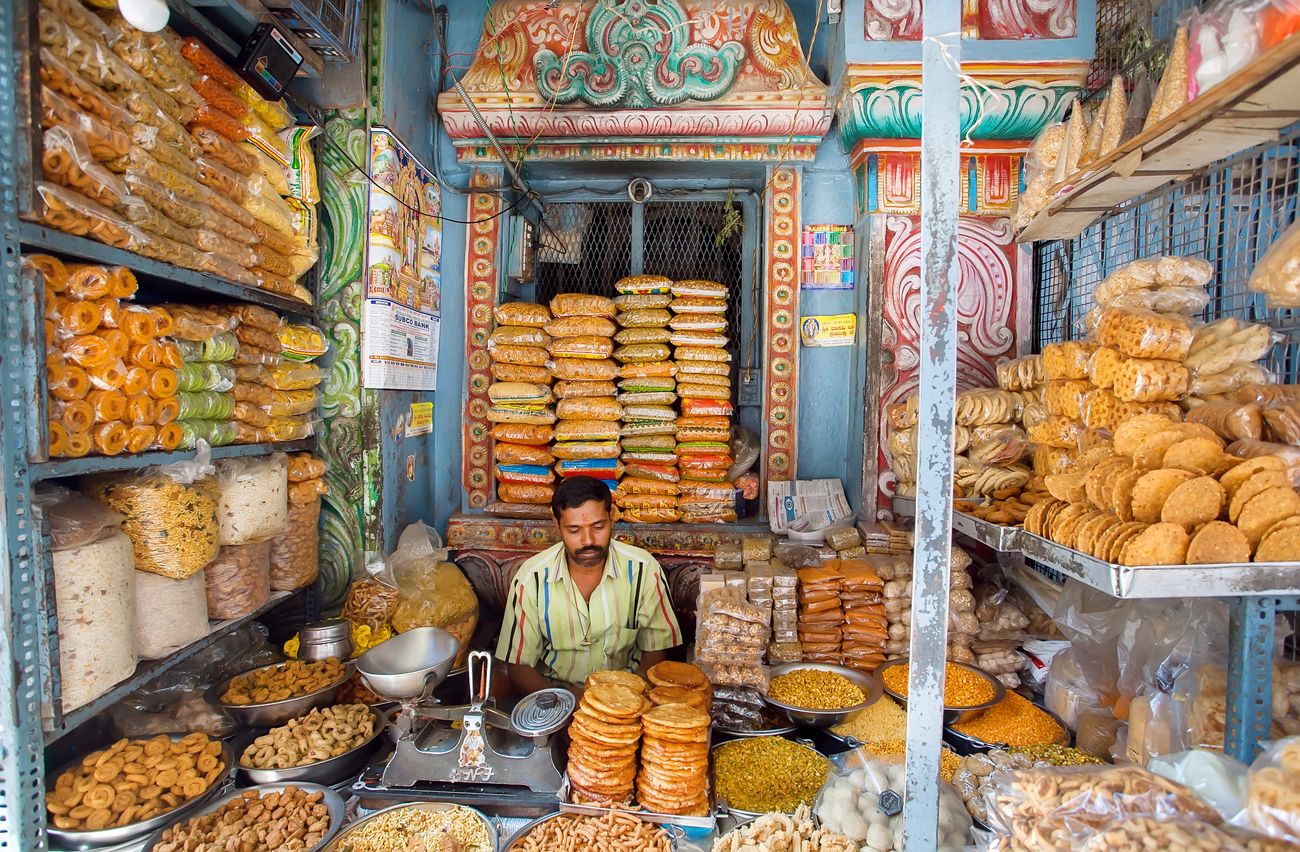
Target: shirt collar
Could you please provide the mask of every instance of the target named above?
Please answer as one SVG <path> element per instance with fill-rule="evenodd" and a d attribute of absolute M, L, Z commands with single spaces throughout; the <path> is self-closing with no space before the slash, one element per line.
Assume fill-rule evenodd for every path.
<path fill-rule="evenodd" d="M 563 542 L 555 545 L 556 553 L 553 559 L 548 562 L 544 578 L 546 582 L 554 584 L 565 582 L 571 579 L 567 564 L 567 555 Z M 611 539 L 603 574 L 604 577 L 615 578 L 619 576 L 619 566 L 621 559 L 618 541 Z"/>

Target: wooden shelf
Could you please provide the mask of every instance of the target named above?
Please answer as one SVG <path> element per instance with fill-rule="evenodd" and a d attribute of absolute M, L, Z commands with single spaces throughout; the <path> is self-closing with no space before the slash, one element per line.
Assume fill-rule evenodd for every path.
<path fill-rule="evenodd" d="M 1157 125 L 1150 127 L 1095 163 L 1053 188 L 1053 200 L 1017 236 L 1018 243 L 1073 238 L 1118 206 L 1170 182 L 1184 179 L 1195 171 L 1247 149 L 1276 140 L 1280 130 L 1300 121 L 1300 35 L 1279 43 Z"/>

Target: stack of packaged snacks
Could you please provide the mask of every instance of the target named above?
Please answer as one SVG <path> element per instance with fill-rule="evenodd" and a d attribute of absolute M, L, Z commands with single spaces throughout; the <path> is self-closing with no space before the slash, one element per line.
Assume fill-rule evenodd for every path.
<path fill-rule="evenodd" d="M 523 302 L 500 304 L 495 311 L 497 327 L 487 342 L 495 383 L 489 387 L 490 406 L 487 415 L 493 426 L 495 474 L 498 480 L 498 499 L 509 506 L 543 506 L 549 504 L 554 490 L 553 455 L 548 447 L 554 436 L 555 416 L 547 347 L 552 338 L 542 329 L 552 318 L 545 306 Z"/>
<path fill-rule="evenodd" d="M 872 673 L 885 659 L 884 649 L 888 641 L 888 622 L 883 601 L 884 582 L 866 561 L 841 560 L 835 564 L 842 578 L 840 600 L 844 613 L 841 650 L 844 665 Z"/>
<path fill-rule="evenodd" d="M 828 564 L 822 567 L 800 569 L 798 573 L 800 587 L 799 600 L 798 634 L 802 647 L 802 659 L 806 661 L 842 664 L 842 644 L 844 613 L 841 602 L 842 577 L 836 567 Z"/>
<path fill-rule="evenodd" d="M 695 651 L 696 659 L 715 687 L 715 709 L 719 709 L 717 687 L 733 687 L 766 692 L 769 672 L 763 662 L 770 636 L 770 614 L 746 601 L 744 576 L 737 574 L 737 583 L 709 589 L 701 593 L 698 609 L 698 626 Z"/>
<path fill-rule="evenodd" d="M 321 396 L 318 387 L 295 389 L 273 389 L 270 403 L 264 408 L 272 418 L 268 427 L 274 440 L 288 440 L 275 436 L 302 432 L 314 428 L 317 418 L 316 413 L 321 403 Z M 328 343 L 323 332 L 315 326 L 303 324 L 281 323 L 276 331 L 285 365 L 298 364 L 307 366 L 327 353 Z"/>
<path fill-rule="evenodd" d="M 828 530 L 825 537 L 826 545 L 834 549 L 839 559 L 844 560 L 861 559 L 865 557 L 867 551 L 863 544 L 862 536 L 856 526 L 848 525 L 835 527 Z"/>
<path fill-rule="evenodd" d="M 556 406 L 555 442 L 552 451 L 556 459 L 555 471 L 560 477 L 589 476 L 602 479 L 613 492 L 623 472 L 618 441 L 623 408 L 616 398 L 613 383 L 617 373 L 617 364 L 612 360 L 615 306 L 610 298 L 580 294 L 560 294 L 551 299 L 550 308 L 553 319 L 545 325 L 549 336 L 550 368 L 558 381 L 557 390 L 563 394 Z"/>
<path fill-rule="evenodd" d="M 727 288 L 720 283 L 706 280 L 686 280 L 673 283 L 670 324 L 675 363 L 678 368 L 678 389 L 682 415 L 678 422 L 678 451 L 683 484 L 679 504 L 686 522 L 723 522 L 736 520 L 734 489 L 727 476 L 734 461 L 730 447 L 733 406 L 731 402 L 730 363 L 725 315 Z"/>
<path fill-rule="evenodd" d="M 884 582 L 882 595 L 889 639 L 884 646 L 884 653 L 889 658 L 908 655 L 910 647 L 910 635 L 912 592 L 912 554 L 908 553 L 896 556 L 869 555 L 865 561 Z M 976 603 L 972 590 L 973 582 L 968 570 L 971 564 L 971 557 L 962 549 L 953 545 L 951 552 L 952 568 L 950 577 L 948 647 L 947 659 L 958 662 L 975 663 L 976 657 L 971 645 L 976 643 L 980 630 L 980 623 L 975 613 Z"/>
<path fill-rule="evenodd" d="M 614 356 L 620 363 L 618 401 L 623 405 L 622 458 L 627 475 L 616 494 L 624 519 L 639 522 L 674 522 L 682 519 L 677 504 L 680 491 L 676 434 L 676 369 L 671 360 L 668 304 L 672 301 L 669 279 L 651 274 L 623 278 L 615 285 L 620 295 L 615 300 L 619 327 Z"/>
<path fill-rule="evenodd" d="M 200 438 L 213 447 L 236 443 L 241 436 L 240 426 L 234 418 L 238 402 L 234 391 L 239 377 L 235 361 L 240 356 L 241 344 L 235 333 L 240 324 L 236 313 L 220 309 L 174 304 L 166 307 L 173 319 L 173 335 L 185 363 L 178 373 L 178 394 L 179 410 L 176 423 L 181 433 L 179 447 L 192 450 Z M 264 416 L 256 404 L 246 402 L 240 409 L 256 411 L 256 420 Z M 245 434 L 251 443 L 269 440 L 267 435 Z M 250 359 L 254 350 L 250 348 L 245 358 Z"/>
<path fill-rule="evenodd" d="M 319 568 L 319 526 L 321 497 L 328 493 L 328 488 L 323 479 L 326 467 L 324 461 L 307 453 L 288 455 L 287 475 L 288 481 L 288 525 L 284 531 L 270 541 L 270 586 L 272 590 L 290 591 L 306 587 L 315 581 Z"/>
<path fill-rule="evenodd" d="M 136 292 L 136 280 L 130 270 L 120 267 L 66 266 L 54 257 L 36 255 L 23 259 L 44 278 L 45 332 L 50 457 L 81 457 L 92 453 L 106 455 L 176 447 L 177 431 L 171 424 L 178 414 L 176 368 L 181 366 L 181 353 L 163 337 L 172 331 L 172 316 L 165 310 L 126 303 Z"/>
<path fill-rule="evenodd" d="M 38 184 L 38 218 L 52 227 L 163 261 L 310 302 L 311 294 L 295 282 L 315 261 L 315 176 L 303 129 L 294 128 L 291 114 L 248 91 L 247 99 L 230 87 L 248 88 L 238 76 L 195 39 L 182 40 L 170 30 L 150 34 L 133 28 L 112 8 L 88 9 L 76 0 L 43 0 L 39 16 L 43 183 Z M 238 141 L 266 134 L 284 153 L 283 163 L 296 177 L 304 210 L 295 212 L 269 189 L 255 156 L 240 149 Z M 254 124 L 259 113 L 275 114 L 280 131 Z"/>

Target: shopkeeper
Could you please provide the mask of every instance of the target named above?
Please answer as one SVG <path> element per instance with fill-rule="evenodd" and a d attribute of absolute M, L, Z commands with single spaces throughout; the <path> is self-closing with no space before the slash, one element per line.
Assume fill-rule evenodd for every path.
<path fill-rule="evenodd" d="M 562 541 L 522 563 L 511 584 L 496 657 L 506 662 L 511 683 L 521 695 L 558 684 L 578 689 L 592 671 L 606 669 L 644 671 L 667 657 L 667 651 L 682 642 L 662 569 L 648 551 L 612 539 L 611 496 L 607 485 L 593 477 L 579 476 L 561 480 L 550 504 Z"/>

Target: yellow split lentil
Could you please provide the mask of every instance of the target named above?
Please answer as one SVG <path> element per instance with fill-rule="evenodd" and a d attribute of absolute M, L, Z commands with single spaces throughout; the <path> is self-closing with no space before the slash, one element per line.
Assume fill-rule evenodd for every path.
<path fill-rule="evenodd" d="M 1043 743 L 1058 743 L 1065 738 L 1065 732 L 1053 717 L 1017 693 L 1008 691 L 1004 699 L 973 720 L 955 725 L 954 730 L 987 743 L 998 743 L 1013 746 L 1026 746 Z"/>
<path fill-rule="evenodd" d="M 791 706 L 815 710 L 838 710 L 862 703 L 866 699 L 863 690 L 846 677 L 838 673 L 819 669 L 804 668 L 791 671 L 772 679 L 768 691 L 768 697 Z"/>
<path fill-rule="evenodd" d="M 990 701 L 996 693 L 994 686 L 985 678 L 969 670 L 948 662 L 946 666 L 945 674 L 944 707 L 971 707 Z M 910 664 L 905 663 L 886 670 L 883 676 L 884 685 L 901 696 L 907 697 L 910 672 Z"/>
<path fill-rule="evenodd" d="M 833 732 L 842 736 L 851 737 L 862 743 L 904 739 L 906 735 L 906 712 L 890 696 L 882 695 L 877 702 L 860 711 L 850 714 L 844 722 L 832 728 Z"/>
<path fill-rule="evenodd" d="M 714 753 L 714 769 L 718 796 L 733 808 L 753 813 L 779 812 L 792 813 L 801 805 L 811 806 L 826 777 L 830 764 L 826 758 L 814 751 L 779 737 L 756 737 L 732 741 L 719 746 Z"/>

